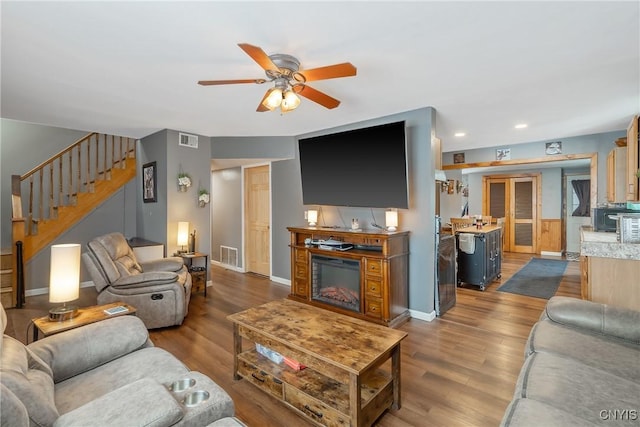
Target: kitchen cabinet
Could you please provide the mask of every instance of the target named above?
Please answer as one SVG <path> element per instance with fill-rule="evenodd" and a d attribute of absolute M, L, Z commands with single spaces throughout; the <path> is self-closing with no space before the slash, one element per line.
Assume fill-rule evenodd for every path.
<path fill-rule="evenodd" d="M 638 146 L 639 116 L 635 115 L 633 118 L 627 129 L 627 177 L 626 200 L 635 201 L 640 200 L 639 183 L 639 179 L 636 174 L 640 166 L 640 154 Z"/>
<path fill-rule="evenodd" d="M 615 233 L 589 231 L 583 228 L 581 232 L 581 295 L 583 299 L 610 305 L 640 310 L 640 283 L 637 279 L 640 275 L 640 244 L 621 243 L 617 241 Z"/>
<path fill-rule="evenodd" d="M 607 201 L 613 203 L 622 203 L 626 202 L 627 172 L 627 147 L 616 147 L 609 152 L 607 159 Z"/>

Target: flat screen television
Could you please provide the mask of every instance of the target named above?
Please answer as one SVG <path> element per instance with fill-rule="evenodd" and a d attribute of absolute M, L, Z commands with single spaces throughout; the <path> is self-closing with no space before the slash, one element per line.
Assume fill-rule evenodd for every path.
<path fill-rule="evenodd" d="M 303 200 L 304 205 L 321 205 L 408 209 L 408 191 L 405 122 L 401 121 L 382 125 L 308 138 L 299 139 L 298 143 L 299 147 Z"/>

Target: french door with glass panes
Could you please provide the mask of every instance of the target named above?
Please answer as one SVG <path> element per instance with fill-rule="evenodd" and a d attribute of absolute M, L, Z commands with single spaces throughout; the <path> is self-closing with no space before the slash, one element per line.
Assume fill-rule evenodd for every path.
<path fill-rule="evenodd" d="M 483 215 L 490 215 L 494 218 L 504 218 L 504 246 L 503 251 L 526 253 L 537 253 L 538 221 L 540 216 L 541 192 L 540 185 L 541 181 L 540 174 L 520 174 L 516 175 L 483 176 Z"/>

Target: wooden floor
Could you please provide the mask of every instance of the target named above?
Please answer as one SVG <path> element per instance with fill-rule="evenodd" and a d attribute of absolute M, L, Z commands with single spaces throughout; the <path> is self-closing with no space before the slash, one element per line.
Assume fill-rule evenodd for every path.
<path fill-rule="evenodd" d="M 376 422 L 378 426 L 497 426 L 511 397 L 523 359 L 524 345 L 530 329 L 540 315 L 547 300 L 496 291 L 498 287 L 523 266 L 532 255 L 504 253 L 501 278 L 482 292 L 473 287 L 458 288 L 456 305 L 441 317 L 429 322 L 412 319 L 399 328 L 409 334 L 402 344 L 402 409 L 387 412 Z M 157 346 L 168 350 L 191 368 L 209 376 L 230 394 L 236 404 L 236 415 L 251 427 L 265 426 L 276 427 L 311 425 L 275 399 L 262 392 L 248 382 L 233 380 L 232 326 L 225 316 L 288 295 L 290 288 L 251 274 L 241 274 L 214 266 L 212 270 L 213 287 L 209 287 L 206 299 L 201 293 L 192 297 L 188 316 L 181 326 L 151 331 L 151 338 Z M 580 298 L 579 262 L 569 262 L 557 294 Z M 42 296 L 29 298 L 26 303 L 31 309 L 42 304 L 46 314 L 46 300 Z"/>

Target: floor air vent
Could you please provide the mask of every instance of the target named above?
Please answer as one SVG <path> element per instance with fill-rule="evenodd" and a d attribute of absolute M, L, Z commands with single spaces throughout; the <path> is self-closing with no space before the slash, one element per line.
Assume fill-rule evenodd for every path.
<path fill-rule="evenodd" d="M 238 266 L 237 261 L 238 263 L 238 253 L 237 248 L 230 247 L 221 245 L 220 248 L 220 260 L 221 264 L 236 267 Z"/>

